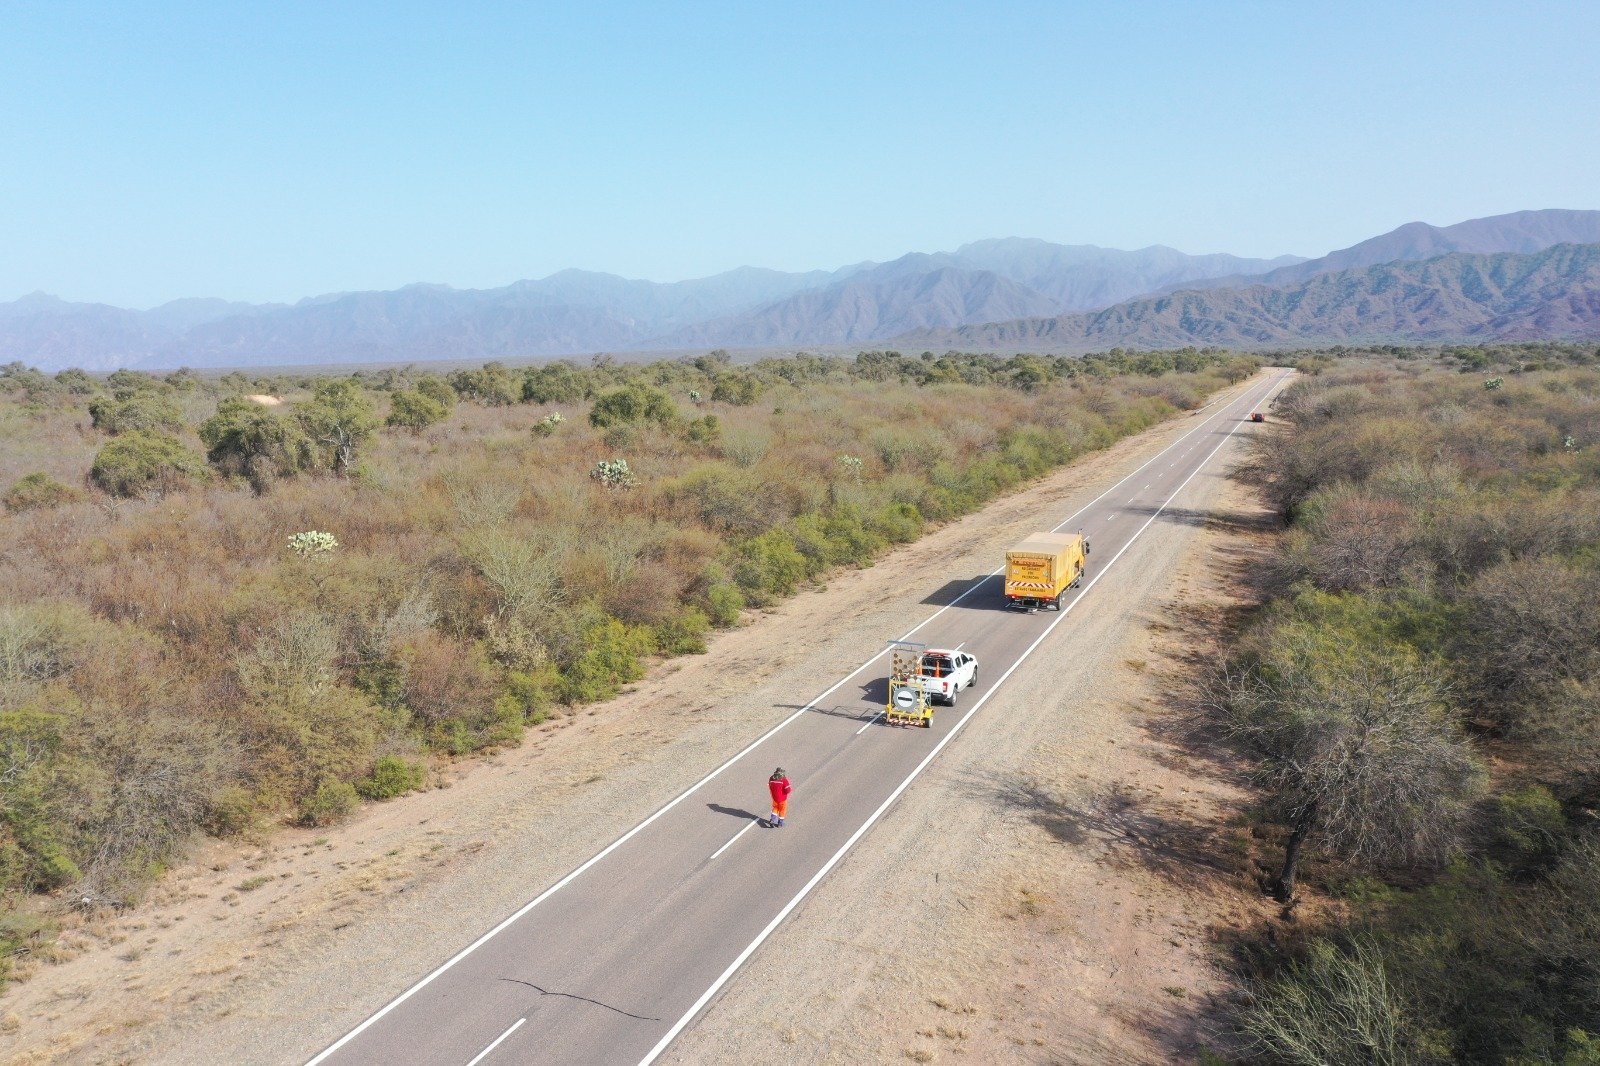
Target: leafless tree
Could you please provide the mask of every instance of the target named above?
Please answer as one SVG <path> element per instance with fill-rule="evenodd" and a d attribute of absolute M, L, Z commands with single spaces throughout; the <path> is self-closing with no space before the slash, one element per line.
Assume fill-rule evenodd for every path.
<path fill-rule="evenodd" d="M 1276 811 L 1291 829 L 1274 892 L 1283 902 L 1293 898 L 1304 845 L 1310 841 L 1359 863 L 1384 864 L 1437 860 L 1453 850 L 1463 818 L 1482 785 L 1482 772 L 1451 714 L 1442 681 L 1430 670 L 1407 657 L 1304 642 L 1302 646 L 1275 650 L 1272 665 L 1226 677 L 1219 702 L 1231 733 L 1261 757 L 1260 775 Z"/>
<path fill-rule="evenodd" d="M 1468 593 L 1471 647 L 1488 693 L 1514 699 L 1540 694 L 1564 682 L 1581 683 L 1600 674 L 1600 580 L 1594 573 L 1549 558 L 1508 563 L 1490 571 L 1472 585 Z"/>

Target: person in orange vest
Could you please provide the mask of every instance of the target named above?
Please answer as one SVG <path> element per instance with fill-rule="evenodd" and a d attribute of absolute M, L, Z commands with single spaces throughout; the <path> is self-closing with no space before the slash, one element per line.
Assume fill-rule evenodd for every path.
<path fill-rule="evenodd" d="M 771 775 L 768 782 L 772 803 L 772 812 L 770 822 L 771 827 L 782 827 L 785 819 L 788 799 L 792 791 L 792 785 L 780 766 Z"/>

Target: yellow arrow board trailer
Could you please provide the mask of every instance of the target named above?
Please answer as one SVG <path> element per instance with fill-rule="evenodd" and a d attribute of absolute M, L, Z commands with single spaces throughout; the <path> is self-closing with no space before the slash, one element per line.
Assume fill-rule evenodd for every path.
<path fill-rule="evenodd" d="M 891 641 L 892 658 L 888 688 L 888 700 L 884 715 L 885 721 L 890 724 L 930 727 L 933 714 L 933 706 L 921 683 L 921 661 L 925 645 L 904 641 Z"/>
<path fill-rule="evenodd" d="M 1007 552 L 1004 592 L 1011 605 L 1029 610 L 1048 608 L 1059 610 L 1065 591 L 1082 582 L 1089 546 L 1088 538 L 1081 531 L 1075 534 L 1035 533 Z"/>

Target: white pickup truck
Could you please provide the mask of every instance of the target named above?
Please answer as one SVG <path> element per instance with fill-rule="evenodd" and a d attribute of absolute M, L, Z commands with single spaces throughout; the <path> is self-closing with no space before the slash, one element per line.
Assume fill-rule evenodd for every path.
<path fill-rule="evenodd" d="M 954 706 L 958 693 L 973 686 L 976 681 L 977 661 L 975 657 L 958 649 L 942 649 L 928 648 L 921 653 L 918 674 L 909 682 L 924 692 L 931 701 Z"/>

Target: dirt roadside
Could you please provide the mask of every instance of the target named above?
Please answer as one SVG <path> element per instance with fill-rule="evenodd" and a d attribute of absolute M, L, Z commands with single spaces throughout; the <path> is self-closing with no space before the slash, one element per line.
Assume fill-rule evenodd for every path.
<path fill-rule="evenodd" d="M 1076 614 L 1019 671 L 855 851 L 762 949 L 726 993 L 668 1052 L 673 1063 L 929 1061 L 1076 1063 L 1193 1062 L 1203 1048 L 1227 1050 L 1229 1037 L 1210 1022 L 1230 988 L 1220 965 L 1226 933 L 1266 920 L 1276 911 L 1256 890 L 1241 813 L 1245 799 L 1228 755 L 1193 735 L 1179 694 L 1227 613 L 1239 607 L 1242 577 L 1264 554 L 1269 517 L 1247 489 L 1221 475 L 1202 475 L 1146 534 L 1154 558 Z"/>
<path fill-rule="evenodd" d="M 990 571 L 1006 542 L 1080 506 L 1194 424 L 1194 415 L 1165 424 L 1022 490 L 860 571 L 849 572 L 714 640 L 709 655 L 665 663 L 626 696 L 542 728 L 518 749 L 446 772 L 437 789 L 370 807 L 334 831 L 285 831 L 259 847 L 212 841 L 138 910 L 66 940 L 65 958 L 0 996 L 0 1053 L 22 1062 L 301 1062 L 428 970 L 815 694 L 817 679 L 842 676 L 878 647 L 884 635 L 928 614 L 926 573 L 975 576 Z M 1053 642 L 1074 649 L 1070 663 L 1039 655 L 835 875 L 680 1045 L 680 1061 L 754 1054 L 765 1060 L 901 1055 L 919 1028 L 967 1030 L 947 1046 L 1017 1053 L 1010 1036 L 979 1039 L 980 1025 L 998 1024 L 1007 996 L 1027 1006 L 1024 1041 L 1043 1040 L 1041 1058 L 1069 1058 L 1066 1041 L 1093 1038 L 1125 1060 L 1168 1045 L 1157 1031 L 1215 984 L 1199 947 L 1159 948 L 1179 909 L 1159 894 L 1188 896 L 1132 860 L 1116 820 L 1145 809 L 1149 789 L 1195 788 L 1126 714 L 1146 677 L 1125 662 L 1147 656 L 1138 611 L 1158 612 L 1166 588 L 1149 587 L 1107 611 L 1096 605 L 1089 655 L 1077 636 Z M 922 913 L 887 923 L 876 906 L 891 873 L 914 860 L 919 870 L 960 880 Z M 1130 968 L 1185 992 L 1147 1001 L 1125 968 L 1106 973 L 1128 948 L 1192 967 L 1174 978 L 1151 960 Z M 1012 793 L 1026 780 L 1064 802 L 1107 813 L 1098 823 L 1032 810 Z M 1147 533 L 1194 573 L 1204 564 L 1183 554 L 1208 536 L 1175 522 Z M 1151 753 L 1120 768 L 1087 744 L 1100 740 Z M 930 980 L 940 966 L 950 974 L 945 991 L 907 993 L 898 980 Z M 994 998 L 977 997 L 956 974 L 986 971 Z M 797 1046 L 826 1016 L 839 1026 L 810 1052 Z M 852 954 L 893 928 L 912 940 L 881 940 L 884 957 Z M 1083 848 L 1049 844 L 1048 825 L 1082 836 Z M 977 915 L 965 936 L 941 914 L 952 908 Z M 1229 799 L 1196 795 L 1194 807 L 1220 816 Z M 1194 900 L 1190 922 L 1215 918 Z M 892 961 L 902 949 L 917 963 L 908 970 Z M 920 1011 L 909 1036 L 898 1028 Z M 1148 902 L 1161 920 L 1141 917 Z"/>

